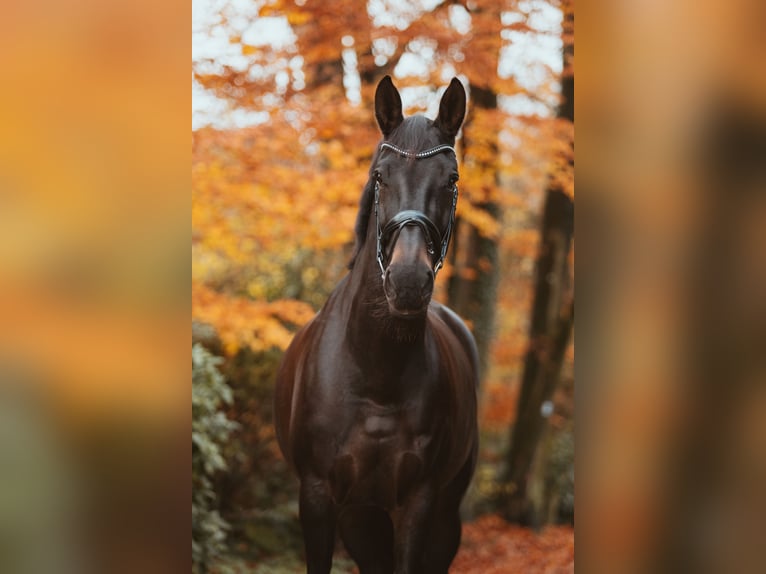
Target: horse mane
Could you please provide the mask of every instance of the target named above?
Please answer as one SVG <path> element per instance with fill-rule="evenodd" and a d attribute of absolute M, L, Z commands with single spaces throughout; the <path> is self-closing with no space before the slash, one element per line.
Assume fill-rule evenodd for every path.
<path fill-rule="evenodd" d="M 347 268 L 352 269 L 360 252 L 362 250 L 367 232 L 368 225 L 373 206 L 374 198 L 374 188 L 373 179 L 370 177 L 364 188 L 359 204 L 359 209 L 355 225 L 355 234 L 356 236 L 354 250 Z"/>
<path fill-rule="evenodd" d="M 428 128 L 433 125 L 433 121 L 422 115 L 415 115 L 407 118 L 384 139 L 386 141 L 408 151 L 420 151 L 444 143 L 438 140 L 436 133 Z M 362 249 L 367 235 L 369 221 L 372 213 L 374 201 L 374 181 L 372 177 L 372 172 L 380 152 L 380 141 L 371 161 L 369 177 L 361 196 L 359 204 L 359 209 L 355 225 L 355 246 L 348 268 L 352 269 L 358 256 Z M 415 161 L 411 157 L 408 161 Z"/>

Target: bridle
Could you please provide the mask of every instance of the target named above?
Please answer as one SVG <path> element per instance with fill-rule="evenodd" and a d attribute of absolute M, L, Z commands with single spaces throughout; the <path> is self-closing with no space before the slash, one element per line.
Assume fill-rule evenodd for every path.
<path fill-rule="evenodd" d="M 457 185 L 453 182 L 453 196 L 449 222 L 444 234 L 440 233 L 438 228 L 423 212 L 415 210 L 407 210 L 397 213 L 381 230 L 379 215 L 379 199 L 380 183 L 376 178 L 375 187 L 375 211 L 377 234 L 377 261 L 380 267 L 382 276 L 384 277 L 387 264 L 384 260 L 384 246 L 387 241 L 395 232 L 408 225 L 417 225 L 424 233 L 428 253 L 432 258 L 436 252 L 435 245 L 440 243 L 441 248 L 439 257 L 433 267 L 434 278 L 442 267 L 445 259 L 455 219 L 455 215 L 458 193 Z M 412 152 L 406 151 L 388 142 L 381 142 L 380 149 L 389 149 L 406 158 L 415 159 L 421 159 L 428 158 L 445 151 L 450 151 L 456 155 L 455 149 L 451 146 L 442 144 L 421 152 Z"/>

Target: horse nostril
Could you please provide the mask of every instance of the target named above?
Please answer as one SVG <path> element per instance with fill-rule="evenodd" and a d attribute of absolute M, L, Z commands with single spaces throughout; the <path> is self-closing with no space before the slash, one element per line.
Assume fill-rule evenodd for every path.
<path fill-rule="evenodd" d="M 392 294 L 396 293 L 396 285 L 390 267 L 385 270 L 383 278 L 383 286 L 384 292 L 387 296 L 391 296 Z"/>
<path fill-rule="evenodd" d="M 433 287 L 434 281 L 434 275 L 433 271 L 429 269 L 426 273 L 425 279 L 422 285 L 422 292 L 426 292 L 430 291 Z"/>

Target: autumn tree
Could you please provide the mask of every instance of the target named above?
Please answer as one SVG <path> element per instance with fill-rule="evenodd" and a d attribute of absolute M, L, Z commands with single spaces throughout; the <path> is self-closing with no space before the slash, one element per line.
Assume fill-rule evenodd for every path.
<path fill-rule="evenodd" d="M 570 174 L 574 166 L 573 138 L 569 138 L 571 149 L 564 149 L 553 166 L 545 196 L 540 232 L 540 242 L 534 278 L 534 297 L 529 328 L 529 343 L 524 362 L 522 383 L 507 461 L 508 496 L 504 503 L 504 513 L 509 520 L 516 522 L 540 522 L 540 508 L 533 508 L 530 502 L 528 489 L 530 470 L 535 456 L 545 456 L 539 449 L 540 438 L 547 424 L 543 404 L 550 400 L 560 379 L 561 370 L 574 322 L 574 298 L 571 284 L 569 259 L 574 230 L 574 212 Z M 574 124 L 574 75 L 573 66 L 574 46 L 573 42 L 574 24 L 573 2 L 565 2 L 564 7 L 565 16 L 563 54 L 565 71 L 561 81 L 562 100 L 558 112 L 561 128 L 568 131 Z"/>

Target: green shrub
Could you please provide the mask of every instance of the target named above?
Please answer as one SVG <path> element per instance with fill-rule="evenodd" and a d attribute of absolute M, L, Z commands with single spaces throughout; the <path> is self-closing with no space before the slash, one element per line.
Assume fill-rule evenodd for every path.
<path fill-rule="evenodd" d="M 218 472 L 226 470 L 227 466 L 222 450 L 231 432 L 239 426 L 229 420 L 221 410 L 224 405 L 232 403 L 232 393 L 218 369 L 223 360 L 214 356 L 198 343 L 192 346 L 192 563 L 194 572 L 205 573 L 214 559 L 224 551 L 228 524 L 221 517 L 217 508 L 217 498 L 212 485 L 213 476 Z"/>
<path fill-rule="evenodd" d="M 241 349 L 235 356 L 228 358 L 222 368 L 234 396 L 233 406 L 227 410 L 229 418 L 238 422 L 240 427 L 228 440 L 224 451 L 229 467 L 226 473 L 217 476 L 214 486 L 219 498 L 219 507 L 221 514 L 231 526 L 228 537 L 229 545 L 237 554 L 259 562 L 278 555 L 302 553 L 303 545 L 297 509 L 298 483 L 279 451 L 273 425 L 273 394 L 277 371 L 283 352 L 277 349 L 255 352 L 249 349 Z"/>

